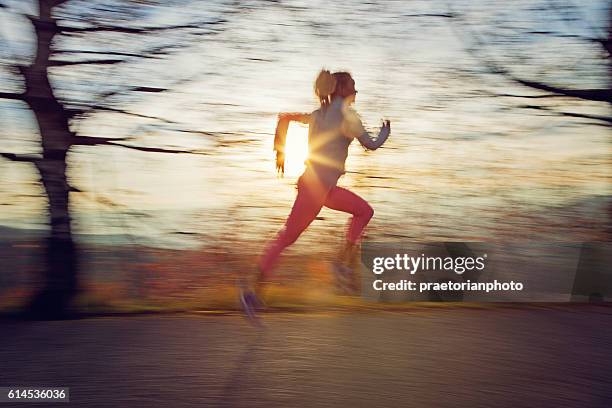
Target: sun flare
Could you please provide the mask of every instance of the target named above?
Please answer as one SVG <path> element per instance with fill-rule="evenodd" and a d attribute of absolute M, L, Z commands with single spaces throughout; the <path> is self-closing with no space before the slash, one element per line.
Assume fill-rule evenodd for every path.
<path fill-rule="evenodd" d="M 285 148 L 285 174 L 288 176 L 299 176 L 304 170 L 304 163 L 308 155 L 308 128 L 301 125 L 291 123 L 288 129 Z"/>

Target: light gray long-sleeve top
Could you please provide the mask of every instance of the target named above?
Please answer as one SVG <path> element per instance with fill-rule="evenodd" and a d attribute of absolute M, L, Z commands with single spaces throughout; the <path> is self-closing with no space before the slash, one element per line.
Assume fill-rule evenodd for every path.
<path fill-rule="evenodd" d="M 374 150 L 382 146 L 389 136 L 389 127 L 383 127 L 375 139 L 366 131 L 357 113 L 340 98 L 335 98 L 330 105 L 316 110 L 309 117 L 309 137 L 308 141 L 309 151 L 307 166 L 315 172 L 322 183 L 329 187 L 335 186 L 338 180 L 345 172 L 345 162 L 348 155 L 348 148 L 355 137 L 365 149 Z"/>

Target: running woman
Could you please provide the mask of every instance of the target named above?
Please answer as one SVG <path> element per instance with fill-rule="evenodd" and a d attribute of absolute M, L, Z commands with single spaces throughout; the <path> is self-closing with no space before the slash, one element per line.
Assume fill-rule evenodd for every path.
<path fill-rule="evenodd" d="M 259 274 L 253 290 L 242 290 L 240 294 L 240 302 L 247 315 L 252 318 L 256 310 L 262 306 L 261 298 L 266 284 L 270 281 L 274 267 L 282 251 L 297 240 L 319 213 L 323 206 L 352 214 L 352 218 L 346 236 L 346 242 L 341 254 L 341 262 L 352 255 L 364 229 L 372 217 L 374 212 L 372 208 L 365 200 L 349 190 L 337 186 L 338 179 L 345 173 L 345 164 L 349 146 L 356 138 L 365 149 L 374 150 L 382 146 L 390 134 L 390 121 L 385 119 L 378 135 L 375 139 L 365 130 L 359 116 L 351 107 L 355 100 L 357 92 L 353 78 L 348 72 L 338 72 L 332 73 L 323 69 L 316 79 L 314 89 L 320 103 L 320 108 L 311 113 L 279 113 L 274 144 L 276 155 L 276 165 L 278 172 L 283 173 L 285 160 L 284 149 L 287 130 L 290 122 L 295 121 L 309 125 L 308 142 L 309 152 L 305 170 L 298 180 L 298 194 L 284 226 L 273 240 L 268 243 L 258 263 Z"/>

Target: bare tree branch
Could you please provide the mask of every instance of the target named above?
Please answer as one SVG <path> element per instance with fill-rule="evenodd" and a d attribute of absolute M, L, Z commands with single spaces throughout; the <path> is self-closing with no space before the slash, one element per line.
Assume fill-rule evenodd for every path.
<path fill-rule="evenodd" d="M 145 58 L 157 58 L 156 56 L 148 55 L 145 51 L 141 54 L 135 53 L 120 52 L 108 51 L 102 51 L 80 50 L 54 50 L 54 55 L 73 54 L 84 54 L 103 55 L 122 56 L 126 57 Z M 161 53 L 156 55 L 162 55 Z"/>
<path fill-rule="evenodd" d="M 79 106 L 85 106 L 82 108 L 67 108 L 66 111 L 71 119 L 77 116 L 84 116 L 93 113 L 97 110 L 113 111 L 117 111 L 117 113 L 122 113 L 133 116 L 138 116 L 153 119 L 160 119 L 153 117 L 149 117 L 109 107 L 101 105 L 104 100 L 116 95 L 132 92 L 157 93 L 168 91 L 168 88 L 151 87 L 143 86 L 136 87 L 132 87 L 108 92 L 101 95 L 98 99 L 98 103 L 93 104 L 77 102 L 73 104 Z M 161 119 L 159 120 L 166 121 L 165 119 Z"/>
<path fill-rule="evenodd" d="M 574 112 L 558 111 L 538 105 L 519 105 L 518 108 L 527 109 L 539 110 L 549 112 L 556 115 L 563 116 L 595 120 L 607 123 L 606 127 L 607 126 L 612 126 L 612 117 L 608 116 L 595 115 L 591 114 L 576 113 Z"/>
<path fill-rule="evenodd" d="M 3 157 L 12 161 L 34 163 L 39 161 L 43 158 L 35 156 L 23 155 L 22 155 L 11 153 L 0 152 L 0 157 Z"/>
<path fill-rule="evenodd" d="M 80 145 L 93 146 L 103 144 L 108 144 L 109 142 L 120 141 L 124 141 L 130 138 L 111 138 L 105 137 L 83 136 L 74 136 L 72 140 L 72 145 Z"/>
<path fill-rule="evenodd" d="M 64 66 L 85 65 L 91 65 L 95 64 L 106 65 L 116 64 L 128 61 L 124 59 L 100 59 L 98 60 L 93 60 L 73 61 L 69 61 L 53 60 L 49 62 L 49 66 Z"/>
<path fill-rule="evenodd" d="M 612 117 L 609 117 L 597 115 L 584 114 L 572 112 L 555 112 L 558 114 L 564 116 L 589 119 L 600 121 L 608 123 L 608 126 L 612 126 Z"/>
<path fill-rule="evenodd" d="M 540 35 L 548 37 L 563 38 L 572 38 L 580 40 L 585 42 L 596 43 L 602 44 L 602 41 L 606 41 L 600 38 L 584 36 L 576 34 L 570 34 L 557 32 L 553 31 L 543 30 L 531 30 L 523 32 L 524 34 L 531 35 Z"/>
<path fill-rule="evenodd" d="M 214 132 L 198 130 L 187 129 L 173 128 L 166 128 L 166 127 L 163 129 L 170 131 L 176 132 L 183 133 L 195 134 L 210 137 L 216 137 L 222 135 L 236 135 L 236 133 L 234 132 Z"/>
<path fill-rule="evenodd" d="M 417 14 L 405 14 L 401 16 L 404 17 L 432 17 L 449 18 L 453 18 L 455 14 L 451 13 L 419 13 Z"/>
<path fill-rule="evenodd" d="M 25 96 L 23 94 L 19 93 L 12 93 L 0 92 L 0 99 L 20 100 L 24 100 Z"/>
<path fill-rule="evenodd" d="M 126 141 L 132 138 L 113 138 L 89 136 L 75 136 L 74 139 L 73 145 L 85 145 L 90 146 L 107 145 L 126 148 L 146 152 L 181 154 L 198 154 L 205 155 L 208 153 L 189 150 L 158 148 L 124 144 L 117 142 Z"/>
<path fill-rule="evenodd" d="M 156 58 L 159 56 L 166 56 L 171 54 L 170 51 L 177 51 L 183 49 L 193 44 L 187 41 L 180 44 L 171 44 L 153 47 L 148 49 L 142 50 L 141 54 L 142 54 L 143 58 Z"/>
<path fill-rule="evenodd" d="M 172 124 L 178 124 L 178 122 L 171 120 L 154 116 L 136 113 L 116 108 L 95 105 L 90 107 L 87 109 L 79 111 L 80 110 L 74 109 L 72 110 L 73 116 L 79 115 L 90 114 L 96 111 L 105 111 L 127 115 L 141 118 L 157 120 L 165 123 Z"/>
<path fill-rule="evenodd" d="M 612 103 L 612 90 L 606 89 L 574 89 L 562 88 L 539 82 L 518 78 L 506 72 L 500 72 L 505 76 L 515 82 L 528 87 L 544 91 L 577 98 L 585 100 L 598 101 Z"/>
<path fill-rule="evenodd" d="M 170 149 L 147 147 L 121 144 L 121 143 L 108 142 L 107 145 L 110 145 L 120 147 L 146 152 L 166 153 L 177 154 L 188 154 L 207 155 L 207 152 L 201 152 L 186 150 Z"/>
<path fill-rule="evenodd" d="M 47 0 L 50 4 L 51 7 L 55 7 L 60 5 L 70 0 Z"/>
<path fill-rule="evenodd" d="M 148 33 L 189 28 L 196 29 L 225 22 L 225 20 L 221 19 L 220 20 L 205 22 L 168 26 L 136 27 L 110 26 L 77 27 L 62 26 L 58 26 L 58 30 L 63 33 L 70 35 L 71 34 L 82 34 L 100 32 L 110 32 L 132 34 L 146 34 Z"/>
<path fill-rule="evenodd" d="M 168 88 L 150 87 L 142 86 L 138 86 L 140 87 L 132 87 L 127 89 L 128 92 L 138 92 L 155 93 L 164 92 L 168 90 Z"/>
<path fill-rule="evenodd" d="M 524 95 L 503 93 L 497 93 L 485 90 L 482 90 L 474 96 L 495 97 L 508 97 L 512 98 L 533 99 L 561 98 L 568 97 L 565 95 L 552 93 L 550 94 L 528 95 Z"/>
<path fill-rule="evenodd" d="M 170 44 L 152 47 L 147 49 L 145 49 L 138 53 L 134 53 L 110 51 L 77 50 L 53 50 L 54 55 L 78 54 L 102 55 L 132 57 L 135 58 L 152 59 L 156 59 L 162 56 L 170 55 L 170 51 L 183 49 L 191 45 L 188 41 L 183 44 Z"/>
<path fill-rule="evenodd" d="M 150 87 L 142 86 L 137 87 L 130 87 L 130 88 L 113 91 L 108 92 L 100 96 L 100 101 L 116 95 L 131 92 L 159 93 L 164 92 L 169 90 L 168 88 Z"/>

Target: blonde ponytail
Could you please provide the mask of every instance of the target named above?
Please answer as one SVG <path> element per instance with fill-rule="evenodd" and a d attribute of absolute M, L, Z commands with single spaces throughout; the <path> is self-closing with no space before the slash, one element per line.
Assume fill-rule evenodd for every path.
<path fill-rule="evenodd" d="M 314 89 L 315 93 L 319 99 L 322 106 L 327 105 L 330 103 L 331 96 L 335 90 L 336 86 L 336 80 L 332 74 L 327 70 L 321 70 L 316 79 Z"/>

